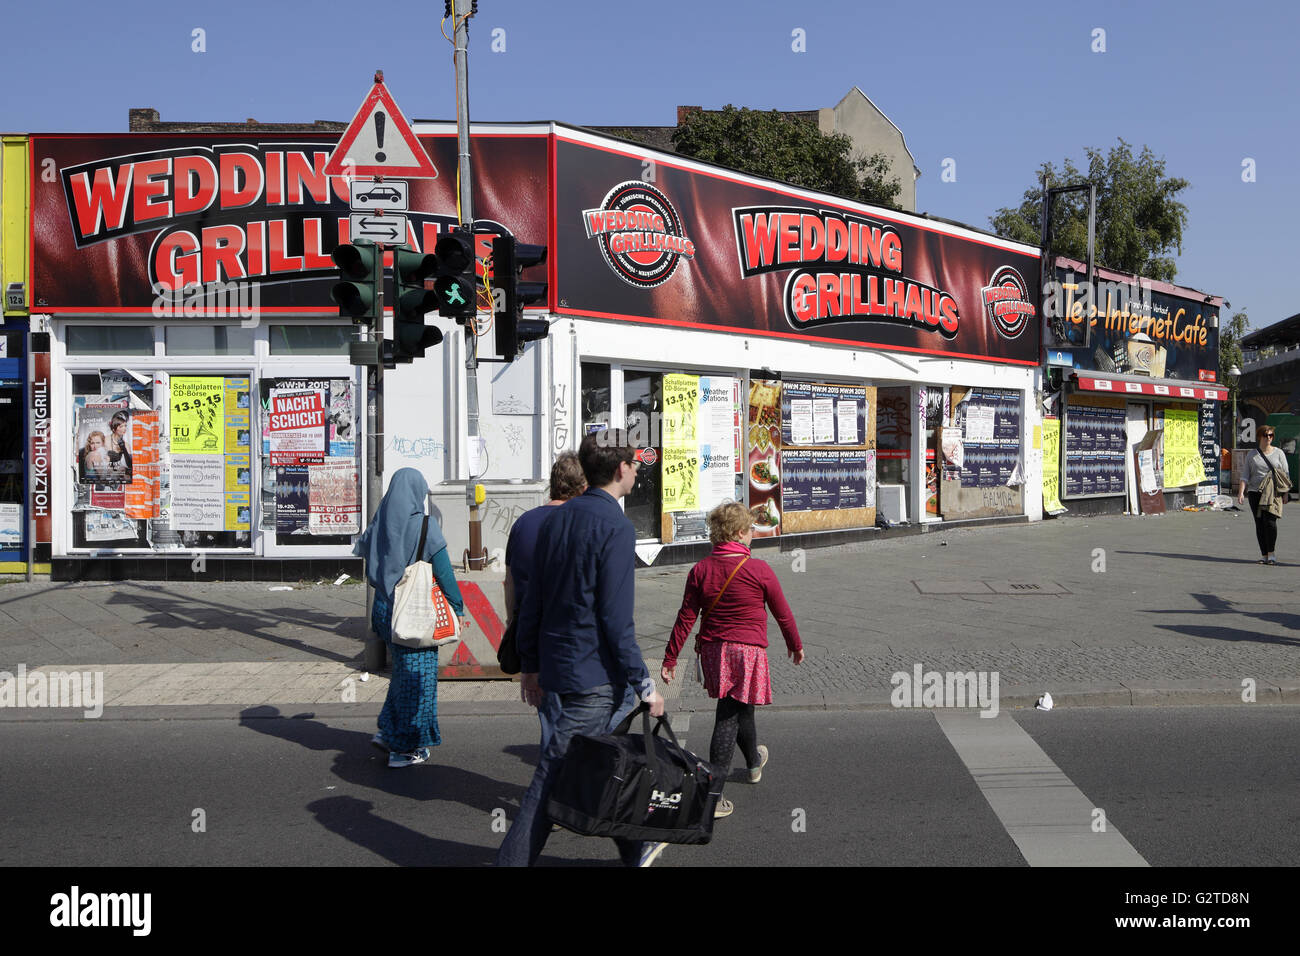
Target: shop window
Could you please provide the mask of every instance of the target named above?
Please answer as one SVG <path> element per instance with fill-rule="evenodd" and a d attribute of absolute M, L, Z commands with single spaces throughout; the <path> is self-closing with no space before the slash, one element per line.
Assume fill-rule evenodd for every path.
<path fill-rule="evenodd" d="M 661 539 L 662 470 L 659 463 L 662 457 L 659 436 L 663 399 L 663 375 L 659 373 L 626 371 L 624 382 L 624 395 L 626 422 L 629 437 L 655 450 L 655 462 L 651 464 L 644 463 L 639 467 L 635 484 L 624 500 L 625 514 L 634 525 L 638 539 Z"/>
<path fill-rule="evenodd" d="M 911 386 L 890 386 L 878 388 L 877 449 L 877 483 L 888 485 L 901 485 L 905 488 L 904 501 L 910 501 L 910 485 L 912 430 Z"/>
<path fill-rule="evenodd" d="M 350 378 L 272 378 L 260 380 L 262 467 L 260 516 L 263 531 L 274 534 L 277 546 L 349 545 L 361 528 L 361 476 L 355 384 Z"/>
<path fill-rule="evenodd" d="M 248 549 L 252 544 L 251 414 L 249 380 L 246 376 L 187 376 L 120 368 L 73 375 L 72 452 L 70 463 L 74 492 L 72 507 L 72 548 L 145 549 L 160 552 L 184 549 Z M 162 437 L 168 437 L 169 458 L 161 458 Z"/>
<path fill-rule="evenodd" d="M 237 326 L 213 325 L 195 325 L 191 326 L 170 326 L 165 329 L 166 354 L 173 356 L 208 355 L 253 355 L 256 329 Z"/>
<path fill-rule="evenodd" d="M 269 332 L 269 350 L 271 355 L 348 355 L 350 343 L 355 332 L 351 325 L 271 325 Z"/>
<path fill-rule="evenodd" d="M 150 326 L 99 326 L 69 325 L 66 334 L 67 355 L 152 355 L 154 351 L 154 328 Z"/>
<path fill-rule="evenodd" d="M 606 364 L 582 362 L 581 367 L 581 408 L 582 436 L 609 425 L 611 408 L 610 393 L 610 366 Z"/>

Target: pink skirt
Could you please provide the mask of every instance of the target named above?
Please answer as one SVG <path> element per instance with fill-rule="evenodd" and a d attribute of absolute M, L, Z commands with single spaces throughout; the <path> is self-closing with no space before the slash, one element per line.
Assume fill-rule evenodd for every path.
<path fill-rule="evenodd" d="M 723 641 L 702 643 L 700 657 L 706 691 L 711 698 L 729 697 L 745 704 L 766 705 L 771 703 L 770 675 L 766 649 L 755 645 L 735 642 Z"/>

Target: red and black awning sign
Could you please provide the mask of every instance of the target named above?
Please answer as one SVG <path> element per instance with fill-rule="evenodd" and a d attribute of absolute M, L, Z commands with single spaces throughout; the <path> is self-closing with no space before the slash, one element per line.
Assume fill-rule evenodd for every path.
<path fill-rule="evenodd" d="M 1205 400 L 1222 401 L 1228 398 L 1228 390 L 1224 388 L 1151 382 L 1130 381 L 1079 374 L 1074 378 L 1080 390 L 1115 394 L 1152 396 L 1174 400 L 1201 401 Z"/>

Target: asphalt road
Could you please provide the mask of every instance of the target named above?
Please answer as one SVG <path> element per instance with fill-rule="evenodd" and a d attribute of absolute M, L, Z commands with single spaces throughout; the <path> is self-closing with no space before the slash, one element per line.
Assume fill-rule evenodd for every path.
<path fill-rule="evenodd" d="M 1026 853 L 1045 852 L 1048 862 L 1069 862 L 1073 846 L 1102 847 L 1095 811 L 1102 810 L 1112 850 L 1152 866 L 1292 866 L 1300 862 L 1300 707 L 1255 705 L 1238 707 L 1017 710 L 985 722 L 970 712 L 760 712 L 758 731 L 773 755 L 759 786 L 732 778 L 726 791 L 737 807 L 706 847 L 668 847 L 658 866 L 1026 866 Z M 280 718 L 265 707 L 236 720 L 0 721 L 0 865 L 72 866 L 489 865 L 530 777 L 536 750 L 536 721 L 518 717 L 443 717 L 444 742 L 427 765 L 393 771 L 369 741 L 375 725 L 368 718 Z M 1046 755 L 1039 797 L 1075 796 L 1066 809 L 1070 834 L 1046 819 L 1038 798 L 1007 807 L 1002 796 L 1022 793 L 1022 781 L 1003 791 L 1016 759 L 1036 746 Z M 612 842 L 554 833 L 542 859 L 545 865 L 616 865 Z M 712 716 L 692 713 L 683 735 L 690 749 L 707 753 Z M 972 768 L 991 758 L 993 771 Z"/>

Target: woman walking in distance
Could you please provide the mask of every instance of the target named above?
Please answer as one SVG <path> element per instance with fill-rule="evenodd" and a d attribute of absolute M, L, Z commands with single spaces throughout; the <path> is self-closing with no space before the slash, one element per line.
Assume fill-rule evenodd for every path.
<path fill-rule="evenodd" d="M 441 743 L 437 720 L 437 648 L 415 649 L 391 643 L 391 627 L 395 589 L 407 566 L 420 560 L 430 561 L 439 587 L 458 616 L 462 630 L 470 624 L 463 611 L 463 602 L 446 549 L 446 542 L 436 521 L 430 517 L 423 555 L 417 555 L 429 489 L 425 477 L 412 467 L 396 471 L 371 523 L 355 545 L 353 553 L 366 559 L 366 577 L 375 590 L 371 621 L 375 633 L 387 643 L 392 662 L 392 672 L 386 700 L 378 721 L 379 731 L 371 742 L 389 752 L 388 767 L 401 768 L 428 761 L 431 747 Z"/>
<path fill-rule="evenodd" d="M 708 695 L 718 700 L 709 760 L 724 779 L 729 772 L 737 741 L 747 764 L 749 782 L 758 784 L 769 755 L 766 747 L 757 743 L 754 706 L 772 703 L 767 653 L 767 607 L 771 608 L 784 637 L 788 652 L 796 666 L 804 661 L 804 652 L 795 621 L 775 574 L 765 561 L 750 558 L 750 545 L 753 535 L 753 518 L 748 508 L 730 501 L 715 508 L 707 517 L 714 551 L 693 567 L 687 578 L 683 600 L 662 665 L 661 676 L 667 684 L 674 679 L 678 656 L 699 613 L 703 615 L 696 646 Z M 722 818 L 733 812 L 734 804 L 725 797 L 719 801 L 715 815 Z"/>
<path fill-rule="evenodd" d="M 1259 450 L 1251 450 L 1246 457 L 1238 489 L 1237 502 L 1241 504 L 1245 495 L 1249 496 L 1251 510 L 1254 515 L 1257 540 L 1262 557 L 1259 564 L 1276 565 L 1274 554 L 1277 535 L 1277 515 L 1267 506 L 1260 508 L 1261 486 L 1276 471 L 1289 478 L 1288 464 L 1284 453 L 1271 444 L 1275 433 L 1272 426 L 1260 426 L 1258 433 Z"/>

